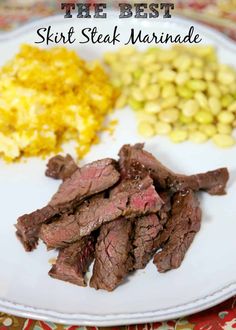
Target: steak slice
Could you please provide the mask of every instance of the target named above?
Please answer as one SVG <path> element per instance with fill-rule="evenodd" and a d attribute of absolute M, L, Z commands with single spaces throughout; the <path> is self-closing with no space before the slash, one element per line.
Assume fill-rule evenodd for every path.
<path fill-rule="evenodd" d="M 47 168 L 45 174 L 47 176 L 56 179 L 62 179 L 63 181 L 71 176 L 78 168 L 78 167 L 76 163 L 72 157 L 68 154 L 64 157 L 60 155 L 57 155 L 49 159 L 48 163 L 47 164 Z"/>
<path fill-rule="evenodd" d="M 151 259 L 156 251 L 155 240 L 162 229 L 163 228 L 159 221 L 159 220 L 156 214 L 149 214 L 151 215 L 144 216 L 136 219 L 134 230 L 133 250 L 134 260 L 134 269 L 143 269 Z"/>
<path fill-rule="evenodd" d="M 184 193 L 176 193 L 173 200 L 172 214 L 166 225 L 166 227 L 155 242 L 156 248 L 162 248 L 162 251 L 156 254 L 154 258 L 154 263 L 157 267 L 159 272 L 164 272 L 171 269 L 178 268 L 181 264 L 184 257 L 196 234 L 199 231 L 201 223 L 201 210 L 199 206 L 199 202 L 194 192 L 189 190 Z"/>
<path fill-rule="evenodd" d="M 133 229 L 134 230 L 133 249 L 134 262 L 133 269 L 141 269 L 145 268 L 146 264 L 150 261 L 156 251 L 155 244 L 154 246 L 155 240 L 162 229 L 163 228 L 156 214 L 150 214 L 135 219 Z M 126 148 L 122 148 L 120 155 L 119 162 L 120 170 L 122 179 L 131 179 L 135 180 L 144 178 L 150 173 L 141 162 L 130 158 L 129 153 Z M 162 196 L 163 204 L 161 208 L 158 212 L 158 216 L 160 214 L 162 222 L 166 221 L 170 205 L 170 201 L 169 194 L 161 192 Z"/>
<path fill-rule="evenodd" d="M 161 225 L 164 226 L 169 218 L 171 209 L 171 202 L 172 194 L 168 192 L 160 192 L 159 195 L 163 201 L 164 204 L 163 205 L 159 211 L 157 213 L 159 220 Z"/>
<path fill-rule="evenodd" d="M 15 226 L 17 229 L 16 234 L 22 243 L 26 251 L 30 252 L 31 251 L 37 247 L 38 241 L 38 237 L 39 233 L 42 223 L 43 223 L 49 219 L 52 219 L 56 214 L 55 210 L 51 207 L 50 206 L 46 206 L 41 209 L 35 211 L 29 214 L 26 214 L 18 218 L 17 223 Z"/>
<path fill-rule="evenodd" d="M 119 179 L 120 175 L 116 168 L 117 164 L 115 160 L 108 158 L 96 161 L 77 169 L 72 175 L 72 176 L 63 182 L 60 186 L 58 190 L 49 203 L 49 205 L 56 209 L 60 212 L 65 212 L 75 207 L 84 199 L 90 196 L 105 190 L 109 188 L 115 184 Z"/>
<path fill-rule="evenodd" d="M 54 278 L 72 283 L 81 286 L 86 286 L 86 283 L 84 277 L 87 271 L 89 266 L 94 259 L 95 243 L 95 238 L 91 235 L 87 236 L 63 249 L 60 250 L 56 263 L 49 272 L 49 275 Z"/>
<path fill-rule="evenodd" d="M 38 240 L 38 234 L 42 224 L 53 220 L 55 216 L 57 216 L 61 213 L 68 211 L 72 213 L 74 208 L 86 198 L 107 189 L 115 184 L 119 179 L 120 175 L 116 168 L 116 162 L 111 159 L 108 158 L 96 161 L 77 169 L 71 177 L 66 180 L 61 184 L 57 193 L 53 197 L 48 205 L 40 209 L 29 214 L 26 214 L 18 218 L 16 226 L 17 230 L 17 234 L 27 251 L 31 251 L 37 246 Z"/>
<path fill-rule="evenodd" d="M 95 260 L 92 277 L 90 281 L 90 287 L 97 289 L 103 289 L 109 291 L 113 290 L 122 282 L 133 266 L 133 259 L 131 254 L 132 248 L 131 240 L 132 230 L 132 222 L 122 217 L 106 224 L 101 227 L 96 246 L 95 253 Z"/>
<path fill-rule="evenodd" d="M 152 180 L 149 176 L 144 179 L 135 181 L 129 180 L 122 182 L 111 190 L 109 197 L 106 193 L 100 194 L 91 198 L 78 207 L 74 214 L 69 215 L 65 214 L 57 221 L 42 226 L 40 233 L 40 238 L 44 241 L 48 248 L 56 248 L 65 246 L 68 244 L 77 240 L 81 237 L 88 235 L 93 231 L 98 228 L 104 223 L 114 220 L 119 217 L 124 216 L 127 218 L 132 218 L 146 214 L 157 212 L 161 207 L 163 203 L 152 184 Z"/>
<path fill-rule="evenodd" d="M 162 189 L 166 191 L 170 189 L 175 192 L 187 189 L 190 189 L 194 191 L 204 190 L 210 194 L 215 195 L 220 195 L 225 194 L 225 189 L 227 182 L 229 178 L 229 174 L 227 168 L 221 168 L 211 171 L 194 175 L 187 176 L 187 175 L 176 174 L 162 164 L 150 153 L 144 150 L 143 149 L 143 144 L 135 144 L 134 146 L 124 145 L 121 149 L 119 153 L 120 158 L 120 162 L 121 176 L 125 175 L 128 169 L 134 161 L 138 162 L 144 165 L 145 168 L 149 170 L 150 174 L 154 181 L 158 189 Z"/>

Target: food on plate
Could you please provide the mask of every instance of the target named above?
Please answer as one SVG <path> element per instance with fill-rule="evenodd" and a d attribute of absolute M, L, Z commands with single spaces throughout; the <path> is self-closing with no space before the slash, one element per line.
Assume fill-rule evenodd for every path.
<path fill-rule="evenodd" d="M 194 191 L 204 190 L 210 194 L 215 195 L 221 195 L 225 193 L 226 184 L 229 178 L 229 174 L 227 168 L 220 168 L 209 172 L 192 175 L 177 174 L 172 171 L 166 167 L 160 162 L 150 153 L 143 149 L 143 144 L 137 144 L 133 147 L 129 145 L 124 145 L 119 152 L 120 160 L 120 167 L 122 176 L 129 174 L 130 171 L 132 171 L 132 165 L 137 163 L 142 165 L 151 172 L 150 174 L 154 181 L 157 188 L 164 191 L 169 190 L 176 192 L 177 191 L 181 191 L 185 189 L 190 189 Z"/>
<path fill-rule="evenodd" d="M 183 259 L 196 234 L 200 230 L 201 222 L 201 211 L 197 197 L 192 190 L 185 192 L 178 192 L 173 196 L 172 203 L 171 216 L 167 222 L 166 225 L 155 243 L 155 248 L 157 249 L 162 248 L 162 251 L 156 254 L 154 258 L 154 263 L 157 267 L 159 272 L 164 272 L 170 269 L 177 268 L 180 266 Z"/>
<path fill-rule="evenodd" d="M 16 226 L 17 234 L 27 252 L 36 248 L 39 238 L 45 243 L 48 249 L 54 248 L 59 249 L 58 257 L 48 274 L 52 277 L 82 286 L 86 286 L 85 274 L 94 259 L 93 273 L 90 282 L 90 286 L 96 289 L 113 290 L 121 283 L 129 273 L 137 269 L 143 269 L 154 255 L 154 262 L 159 272 L 164 272 L 180 266 L 189 247 L 200 228 L 202 214 L 197 195 L 198 191 L 203 190 L 213 195 L 220 195 L 224 194 L 229 175 L 227 168 L 222 168 L 207 172 L 193 175 L 176 174 L 162 164 L 150 153 L 143 149 L 144 144 L 125 145 L 120 149 L 118 162 L 108 158 L 92 162 L 80 168 L 69 155 L 64 157 L 60 155 L 52 157 L 47 164 L 46 175 L 63 181 L 47 206 L 41 209 L 18 218 Z"/>
<path fill-rule="evenodd" d="M 135 220 L 134 226 L 133 239 L 132 246 L 133 244 L 133 269 L 143 269 L 150 260 L 150 256 L 154 254 L 156 250 L 156 243 L 155 241 L 158 235 L 162 231 L 163 227 L 159 215 L 153 213 L 148 215 L 141 217 Z M 162 207 L 159 212 L 164 208 Z"/>
<path fill-rule="evenodd" d="M 42 224 L 49 221 L 56 220 L 59 214 L 67 212 L 79 205 L 85 198 L 105 190 L 114 185 L 119 180 L 120 174 L 116 168 L 117 166 L 116 162 L 111 159 L 108 158 L 99 160 L 79 168 L 61 184 L 58 190 L 53 196 L 48 205 L 29 214 L 24 215 L 19 218 L 16 226 L 18 235 L 25 247 L 29 251 L 35 248 L 38 242 L 38 235 Z"/>
<path fill-rule="evenodd" d="M 210 46 L 182 46 L 178 45 L 168 49 L 153 47 L 141 52 L 133 47 L 124 47 L 115 52 L 105 54 L 104 59 L 110 70 L 114 86 L 121 88 L 121 94 L 116 103 L 116 108 L 121 108 L 128 104 L 135 112 L 138 123 L 138 132 L 145 137 L 151 137 L 155 135 L 168 135 L 171 141 L 178 143 L 189 140 L 195 143 L 203 143 L 210 139 L 219 147 L 232 147 L 236 141 L 232 134 L 236 124 L 236 71 L 228 65 L 219 63 L 215 49 Z"/>
<path fill-rule="evenodd" d="M 131 218 L 138 217 L 151 212 L 156 212 L 161 209 L 162 201 L 156 192 L 151 178 L 149 177 L 144 178 L 146 179 L 133 181 L 129 180 L 122 182 L 113 189 L 111 189 L 108 196 L 105 193 L 94 196 L 89 199 L 76 209 L 75 209 L 73 214 L 65 214 L 61 216 L 60 221 L 56 221 L 49 224 L 42 225 L 39 236 L 49 248 L 59 248 L 76 241 L 82 237 L 88 235 L 93 231 L 99 228 L 104 223 L 109 222 L 117 218 L 122 216 L 128 219 Z"/>
<path fill-rule="evenodd" d="M 132 222 L 122 217 L 111 222 L 107 223 L 102 226 L 97 240 L 95 252 L 95 259 L 92 277 L 90 281 L 90 287 L 111 291 L 124 280 L 124 279 L 133 268 L 132 245 L 130 237 L 132 236 Z"/>
<path fill-rule="evenodd" d="M 62 155 L 57 155 L 51 158 L 50 159 L 47 165 L 47 169 L 45 173 L 46 176 L 56 179 L 62 179 L 63 181 L 67 178 L 71 176 L 78 168 L 78 166 L 72 157 L 69 154 L 65 156 L 67 157 L 60 156 Z"/>
<path fill-rule="evenodd" d="M 91 234 L 72 244 L 60 250 L 58 256 L 56 263 L 52 267 L 49 273 L 51 277 L 66 281 L 81 286 L 87 286 L 84 278 L 87 271 L 90 265 L 94 258 L 95 244 L 95 235 Z"/>
<path fill-rule="evenodd" d="M 74 141 L 78 156 L 82 157 L 98 139 L 98 133 L 104 128 L 106 116 L 114 106 L 117 93 L 116 89 L 110 84 L 109 78 L 100 64 L 96 62 L 90 63 L 83 60 L 73 51 L 62 47 L 43 49 L 28 45 L 22 45 L 20 51 L 7 63 L 0 70 L 0 156 L 9 161 L 14 161 L 26 156 L 35 156 L 58 152 L 64 142 Z"/>

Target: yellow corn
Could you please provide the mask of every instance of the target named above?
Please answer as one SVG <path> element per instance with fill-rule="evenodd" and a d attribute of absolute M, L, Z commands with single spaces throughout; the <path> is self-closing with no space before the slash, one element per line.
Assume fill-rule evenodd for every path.
<path fill-rule="evenodd" d="M 115 106 L 115 108 L 119 109 L 124 107 L 127 103 L 127 96 L 122 94 L 116 101 Z"/>
<path fill-rule="evenodd" d="M 221 100 L 222 107 L 226 108 L 230 106 L 234 101 L 234 100 L 233 96 L 232 96 L 228 94 L 226 95 L 224 95 Z"/>
<path fill-rule="evenodd" d="M 186 99 L 189 99 L 193 97 L 193 91 L 191 90 L 187 87 L 183 85 L 184 86 L 178 86 L 177 89 L 178 95 Z"/>
<path fill-rule="evenodd" d="M 172 128 L 170 124 L 163 122 L 156 122 L 155 127 L 156 134 L 161 135 L 166 135 L 170 133 Z"/>
<path fill-rule="evenodd" d="M 204 77 L 206 81 L 214 81 L 215 77 L 215 75 L 213 71 L 207 70 L 204 72 Z"/>
<path fill-rule="evenodd" d="M 170 84 L 166 84 L 165 87 L 164 85 L 162 89 L 161 96 L 164 98 L 172 97 L 176 95 L 176 90 L 174 84 L 168 83 Z"/>
<path fill-rule="evenodd" d="M 124 85 L 130 85 L 132 82 L 132 76 L 131 74 L 126 72 L 127 73 L 123 73 L 121 77 L 121 80 Z"/>
<path fill-rule="evenodd" d="M 171 70 L 166 70 L 168 69 L 161 71 L 158 76 L 160 80 L 168 82 L 173 82 L 175 79 L 176 75 L 175 71 Z"/>
<path fill-rule="evenodd" d="M 225 124 L 229 124 L 233 122 L 234 120 L 234 116 L 232 112 L 224 111 L 222 111 L 222 112 L 218 114 L 218 118 L 219 122 Z"/>
<path fill-rule="evenodd" d="M 203 77 L 203 71 L 199 68 L 194 67 L 190 68 L 190 71 L 189 71 L 191 78 L 196 79 L 202 79 Z"/>
<path fill-rule="evenodd" d="M 218 98 L 222 97 L 221 96 L 221 92 L 220 90 L 214 82 L 208 82 L 207 89 L 208 87 L 208 92 L 210 96 L 214 96 Z"/>
<path fill-rule="evenodd" d="M 212 123 L 214 119 L 213 115 L 210 112 L 202 110 L 198 112 L 195 116 L 196 121 L 201 124 L 208 124 Z"/>
<path fill-rule="evenodd" d="M 133 75 L 134 79 L 138 80 L 142 75 L 142 70 L 140 69 L 136 69 L 133 73 Z"/>
<path fill-rule="evenodd" d="M 228 111 L 232 112 L 236 112 L 236 101 L 233 102 L 233 104 L 232 102 L 228 108 Z"/>
<path fill-rule="evenodd" d="M 164 110 L 159 113 L 159 119 L 164 122 L 169 123 L 171 123 L 176 122 L 179 116 L 179 113 L 177 109 L 167 109 L 169 110 Z"/>
<path fill-rule="evenodd" d="M 223 123 L 218 123 L 217 125 L 217 129 L 218 133 L 223 134 L 231 134 L 233 129 L 231 125 Z"/>
<path fill-rule="evenodd" d="M 140 122 L 138 126 L 138 133 L 144 137 L 149 138 L 155 135 L 155 133 L 154 126 L 149 122 L 147 122 L 143 121 L 145 122 Z"/>
<path fill-rule="evenodd" d="M 179 128 L 179 129 L 177 128 L 173 130 L 169 135 L 170 138 L 172 142 L 177 143 L 183 142 L 183 141 L 187 140 L 188 136 L 188 134 L 186 130 Z"/>
<path fill-rule="evenodd" d="M 232 136 L 224 134 L 215 134 L 217 135 L 213 136 L 212 140 L 218 147 L 225 148 L 230 147 L 234 145 L 235 145 L 236 140 L 235 142 L 235 140 Z"/>
<path fill-rule="evenodd" d="M 154 54 L 146 54 L 145 56 L 144 54 L 143 63 L 145 65 L 150 65 L 156 62 L 156 55 Z"/>
<path fill-rule="evenodd" d="M 201 126 L 199 127 L 201 131 L 207 135 L 209 137 L 210 137 L 214 136 L 217 132 L 217 128 L 212 124 L 201 124 L 203 125 L 199 125 Z"/>
<path fill-rule="evenodd" d="M 128 98 L 129 105 L 133 103 L 136 112 L 154 116 L 143 121 L 153 125 L 156 134 L 164 135 L 168 134 L 172 140 L 181 141 L 188 139 L 200 143 L 219 135 L 231 135 L 236 125 L 236 71 L 225 64 L 219 63 L 214 48 L 210 46 L 195 46 L 189 47 L 175 44 L 170 50 L 157 47 L 152 47 L 143 52 L 137 51 L 130 55 L 132 59 L 131 63 L 127 63 L 127 56 L 118 53 L 114 56 L 108 55 L 106 60 L 112 71 L 112 75 L 116 80 L 117 85 L 123 89 L 121 94 L 126 94 L 125 98 L 119 98 L 117 103 L 124 104 Z"/>
<path fill-rule="evenodd" d="M 202 92 L 196 92 L 194 96 L 198 103 L 201 108 L 207 108 L 208 106 L 208 100 L 204 93 Z"/>
<path fill-rule="evenodd" d="M 158 113 L 159 113 L 161 109 L 160 105 L 156 102 L 148 101 L 150 102 L 146 102 L 144 108 L 145 112 L 153 114 Z"/>
<path fill-rule="evenodd" d="M 144 96 L 146 100 L 154 100 L 158 98 L 160 94 L 160 88 L 158 84 L 154 84 L 149 86 L 148 86 L 146 90 L 144 92 Z M 141 94 L 143 95 L 143 93 L 141 90 Z"/>
<path fill-rule="evenodd" d="M 230 93 L 230 86 L 228 85 L 219 84 L 218 86 L 222 94 L 222 95 L 226 95 L 226 94 Z"/>
<path fill-rule="evenodd" d="M 209 103 L 209 108 L 212 114 L 215 115 L 219 114 L 221 110 L 221 103 L 219 99 L 217 97 L 213 96 L 209 98 L 208 105 Z"/>
<path fill-rule="evenodd" d="M 135 114 L 138 121 L 139 122 L 145 121 L 150 123 L 153 124 L 156 122 L 156 118 L 155 114 L 153 114 L 141 111 L 142 110 L 137 110 Z"/>
<path fill-rule="evenodd" d="M 184 85 L 190 78 L 190 76 L 188 72 L 180 72 L 176 74 L 175 79 L 175 83 L 178 85 Z"/>
<path fill-rule="evenodd" d="M 197 130 L 198 128 L 198 124 L 194 122 L 190 122 L 189 124 L 188 122 L 187 128 L 189 132 L 192 132 Z"/>
<path fill-rule="evenodd" d="M 160 104 L 161 104 L 161 108 L 163 109 L 172 108 L 170 107 L 175 107 L 178 103 L 179 100 L 178 97 L 174 96 L 172 97 L 167 98 L 169 99 L 163 99 Z"/>
<path fill-rule="evenodd" d="M 151 78 L 150 74 L 147 73 L 143 73 L 140 78 L 139 81 L 139 87 L 142 88 L 146 88 L 150 82 Z"/>
<path fill-rule="evenodd" d="M 198 68 L 202 68 L 204 65 L 204 61 L 200 58 L 194 58 L 193 61 L 193 65 Z"/>
<path fill-rule="evenodd" d="M 189 124 L 193 122 L 193 118 L 188 116 L 186 116 L 182 113 L 181 112 L 179 119 L 180 123 L 185 124 Z"/>
<path fill-rule="evenodd" d="M 198 111 L 199 107 L 198 103 L 196 102 L 198 101 L 193 100 L 189 100 L 188 102 L 187 100 L 183 107 L 182 111 L 185 116 L 190 117 L 194 116 Z"/>
<path fill-rule="evenodd" d="M 195 80 L 190 80 L 187 84 L 187 85 L 191 90 L 196 91 L 204 91 L 207 87 L 207 85 L 205 81 L 201 80 L 193 79 Z"/>
<path fill-rule="evenodd" d="M 177 57 L 175 61 L 173 62 L 173 66 L 179 71 L 187 71 L 191 65 L 192 64 L 191 57 L 187 55 L 183 55 L 178 57 Z"/>
<path fill-rule="evenodd" d="M 83 157 L 89 151 L 91 146 L 98 141 L 98 133 L 103 130 L 106 117 L 114 106 L 119 93 L 112 85 L 109 77 L 102 66 L 96 61 L 90 63 L 80 58 L 75 51 L 62 47 L 58 47 L 47 49 L 38 48 L 30 45 L 22 45 L 18 53 L 0 69 L 0 98 L 5 105 L 0 107 L 0 131 L 6 139 L 1 139 L 1 147 L 0 156 L 9 161 L 13 161 L 20 157 L 37 156 L 44 156 L 51 153 L 56 153 L 64 142 L 74 141 L 78 157 Z M 113 61 L 113 57 L 110 53 L 107 58 L 108 63 Z M 122 86 L 121 78 L 116 84 Z M 109 130 L 108 121 L 105 126 Z M 115 73 L 116 79 L 120 77 Z"/>
<path fill-rule="evenodd" d="M 144 96 L 142 90 L 140 88 L 136 87 L 134 87 L 131 92 L 131 96 L 135 101 L 142 102 L 144 100 Z"/>
<path fill-rule="evenodd" d="M 217 76 L 218 81 L 223 84 L 229 85 L 235 82 L 235 74 L 229 71 L 220 71 Z"/>
<path fill-rule="evenodd" d="M 207 141 L 208 140 L 208 136 L 203 132 L 199 131 L 197 131 L 189 133 L 189 140 L 195 143 L 203 143 Z"/>
<path fill-rule="evenodd" d="M 162 66 L 158 63 L 154 63 L 156 64 L 151 64 L 145 67 L 145 70 L 146 72 L 151 74 L 152 76 L 152 74 L 157 72 L 161 70 L 162 68 Z"/>
<path fill-rule="evenodd" d="M 128 105 L 135 110 L 139 110 L 143 107 L 143 103 L 131 98 L 128 100 Z"/>

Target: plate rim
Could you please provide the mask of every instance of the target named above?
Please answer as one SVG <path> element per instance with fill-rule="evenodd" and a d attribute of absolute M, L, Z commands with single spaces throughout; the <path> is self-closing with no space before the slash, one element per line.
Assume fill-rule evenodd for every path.
<path fill-rule="evenodd" d="M 0 299 L 0 307 L 2 312 L 26 318 L 52 322 L 67 325 L 96 326 L 100 327 L 128 325 L 170 320 L 182 317 L 199 312 L 214 306 L 236 295 L 236 282 L 234 282 L 210 294 L 195 300 L 168 308 L 145 312 L 131 313 L 123 314 L 125 313 L 102 315 L 79 313 L 67 313 L 57 312 L 47 309 L 42 309 L 28 306 Z"/>
<path fill-rule="evenodd" d="M 235 281 L 210 294 L 184 304 L 177 305 L 172 307 L 145 312 L 101 315 L 80 313 L 68 313 L 58 312 L 48 309 L 36 308 L 29 305 L 25 305 L 3 299 L 0 298 L 0 308 L 2 312 L 26 318 L 34 319 L 59 323 L 64 324 L 73 325 L 77 324 L 83 326 L 111 326 L 137 324 L 149 322 L 163 321 L 178 318 L 198 312 L 214 306 L 235 295 L 236 295 L 236 281 Z M 220 43 L 231 51 L 236 51 L 236 43 L 222 33 L 212 28 L 187 18 L 184 18 L 179 15 L 174 16 L 170 24 L 181 24 L 183 27 L 192 24 L 201 32 Z M 34 27 L 42 23 L 50 23 L 63 20 L 61 15 L 54 15 L 48 17 L 29 22 L 18 28 L 12 31 L 0 34 L 0 42 L 9 41 L 30 31 Z M 115 10 L 110 10 L 111 14 L 114 14 Z M 133 21 L 140 21 L 140 20 L 132 18 Z"/>

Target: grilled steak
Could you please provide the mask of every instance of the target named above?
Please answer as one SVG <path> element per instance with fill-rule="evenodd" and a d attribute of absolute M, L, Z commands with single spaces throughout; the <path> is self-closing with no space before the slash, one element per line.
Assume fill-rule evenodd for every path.
<path fill-rule="evenodd" d="M 59 251 L 59 254 L 56 263 L 49 272 L 49 275 L 54 278 L 65 281 L 67 281 L 80 286 L 86 286 L 86 283 L 84 277 L 87 271 L 89 266 L 94 259 L 95 241 L 94 237 L 91 235 L 82 238 L 82 239 Z"/>
<path fill-rule="evenodd" d="M 56 194 L 54 195 L 49 203 L 49 205 L 56 209 L 60 212 L 65 212 L 72 209 L 80 203 L 84 199 L 90 196 L 105 190 L 109 188 L 115 184 L 119 179 L 120 175 L 116 168 L 116 163 L 113 159 L 107 158 L 105 159 L 99 160 L 89 164 L 77 169 L 72 175 L 72 176 L 62 183 L 59 188 Z"/>
<path fill-rule="evenodd" d="M 165 228 L 158 239 L 155 241 L 156 248 L 162 248 L 162 251 L 156 254 L 154 258 L 154 263 L 157 267 L 159 272 L 164 272 L 171 269 L 178 268 L 181 264 L 184 257 L 197 232 L 199 231 L 201 223 L 201 211 L 197 197 L 192 191 L 189 190 L 184 193 L 176 193 L 173 199 L 173 204 L 170 218 L 167 223 Z"/>
<path fill-rule="evenodd" d="M 61 156 L 62 155 L 57 155 L 49 159 L 48 163 L 47 164 L 47 168 L 45 174 L 47 176 L 56 179 L 62 179 L 63 181 L 71 176 L 78 168 L 78 167 L 74 160 L 71 156 L 67 154 L 65 157 Z"/>
<path fill-rule="evenodd" d="M 103 289 L 109 291 L 114 290 L 123 280 L 133 266 L 133 260 L 130 253 L 132 249 L 131 239 L 132 229 L 132 222 L 122 217 L 104 225 L 101 228 L 99 236 L 97 241 L 95 253 L 95 262 L 93 270 L 93 275 L 90 282 L 90 286 L 96 289 Z"/>
<path fill-rule="evenodd" d="M 150 174 L 154 181 L 158 189 L 162 189 L 166 191 L 170 189 L 175 192 L 176 191 L 181 191 L 186 189 L 190 189 L 194 191 L 204 190 L 213 195 L 220 195 L 225 194 L 225 189 L 229 176 L 227 168 L 222 168 L 207 172 L 189 176 L 185 175 L 176 174 L 167 168 L 162 164 L 151 154 L 143 149 L 143 144 L 137 144 L 133 146 L 128 145 L 124 145 L 119 152 L 120 160 L 119 162 L 121 170 L 121 176 L 126 175 L 127 170 L 131 165 L 135 161 L 143 164 L 145 168 L 149 170 Z"/>
<path fill-rule="evenodd" d="M 134 146 L 124 145 L 119 152 L 119 163 L 112 159 L 108 158 L 96 161 L 83 167 L 79 168 L 70 155 L 64 157 L 60 155 L 51 158 L 48 162 L 45 174 L 50 177 L 63 180 L 58 190 L 46 206 L 31 213 L 19 217 L 16 226 L 16 234 L 23 244 L 26 251 L 32 251 L 36 246 L 40 237 L 49 249 L 56 248 L 60 249 L 56 262 L 48 273 L 51 277 L 81 286 L 86 286 L 85 275 L 95 256 L 95 261 L 90 286 L 96 289 L 111 291 L 123 282 L 128 273 L 137 269 L 143 269 L 155 254 L 153 261 L 160 273 L 180 267 L 185 255 L 201 225 L 201 210 L 195 193 L 201 189 L 213 195 L 220 195 L 225 193 L 225 189 L 229 176 L 227 168 L 222 168 L 212 171 L 189 176 L 175 173 L 163 165 L 151 154 L 143 149 L 143 144 L 135 144 Z"/>
<path fill-rule="evenodd" d="M 116 162 L 113 160 L 108 158 L 93 162 L 83 167 L 76 170 L 73 175 L 61 184 L 57 193 L 52 198 L 48 205 L 39 210 L 33 212 L 22 216 L 18 218 L 16 226 L 17 230 L 17 235 L 24 245 L 26 251 L 30 251 L 36 247 L 38 240 L 38 233 L 42 224 L 46 222 L 51 221 L 59 214 L 68 211 L 72 213 L 74 208 L 86 198 L 109 188 L 115 184 L 119 179 L 120 175 L 116 168 Z"/>
<path fill-rule="evenodd" d="M 120 216 L 124 216 L 127 218 L 132 218 L 146 214 L 157 212 L 161 207 L 163 203 L 159 196 L 156 192 L 150 177 L 146 177 L 144 180 L 129 180 L 122 182 L 111 190 L 109 197 L 106 193 L 95 196 L 85 201 L 82 205 L 78 207 L 74 214 L 69 215 L 65 214 L 59 220 L 49 224 L 43 225 L 40 232 L 40 237 L 49 248 L 62 247 L 77 240 L 81 237 L 89 234 L 94 230 L 100 227 L 104 223 L 114 220 Z"/>
<path fill-rule="evenodd" d="M 143 164 L 136 160 L 132 160 L 132 158 L 126 165 L 126 159 L 122 157 L 122 158 L 119 159 L 119 163 L 121 176 L 122 179 L 142 179 L 149 175 L 149 171 L 147 170 Z M 127 160 L 129 161 L 129 157 Z"/>
<path fill-rule="evenodd" d="M 167 192 L 160 192 L 159 195 L 163 201 L 164 204 L 163 205 L 159 211 L 157 213 L 159 220 L 161 225 L 164 226 L 169 218 L 171 209 L 171 204 L 172 194 Z"/>
<path fill-rule="evenodd" d="M 26 251 L 31 251 L 37 247 L 38 241 L 38 237 L 39 233 L 42 223 L 46 222 L 49 219 L 53 219 L 56 215 L 55 211 L 52 207 L 48 206 L 46 206 L 41 209 L 35 211 L 29 214 L 26 214 L 18 218 L 17 223 L 15 226 L 17 229 L 16 234 L 22 243 Z"/>
<path fill-rule="evenodd" d="M 154 214 L 150 214 L 136 219 L 134 227 L 133 253 L 134 257 L 134 269 L 140 269 L 144 268 L 151 259 L 156 251 L 155 240 L 162 229 L 163 228 L 159 221 L 158 217 Z"/>
<path fill-rule="evenodd" d="M 135 269 L 140 269 L 144 268 L 151 259 L 156 250 L 154 244 L 154 242 L 162 228 L 162 227 L 156 214 L 149 214 L 135 219 L 133 228 L 134 234 L 133 243 L 132 241 L 133 247 L 134 264 L 133 267 Z M 120 154 L 119 163 L 122 178 L 125 183 L 125 179 L 129 179 L 133 180 L 142 179 L 149 175 L 148 171 L 149 172 L 141 162 L 130 158 L 126 148 L 122 148 L 122 150 Z M 163 204 L 161 208 L 158 212 L 162 217 L 163 223 L 167 218 L 167 214 L 169 210 L 170 203 L 169 202 L 168 194 L 160 192 L 163 196 Z"/>

